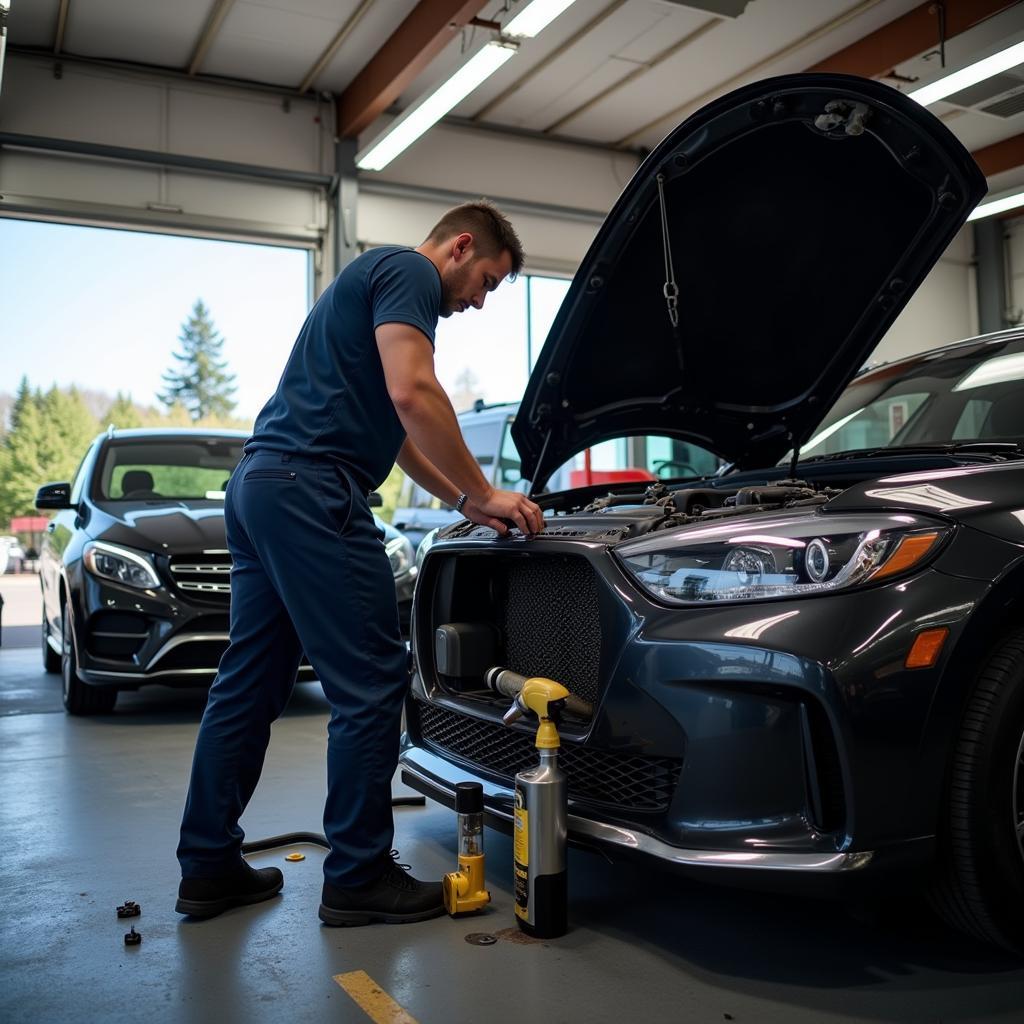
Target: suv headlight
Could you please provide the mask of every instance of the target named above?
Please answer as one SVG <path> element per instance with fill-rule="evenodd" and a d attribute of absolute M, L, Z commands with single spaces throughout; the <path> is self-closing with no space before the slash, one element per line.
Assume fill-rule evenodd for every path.
<path fill-rule="evenodd" d="M 399 536 L 386 543 L 385 547 L 391 566 L 394 577 L 398 577 L 404 574 L 414 567 L 414 553 L 410 541 L 404 536 Z"/>
<path fill-rule="evenodd" d="M 630 574 L 656 598 L 672 605 L 793 597 L 833 592 L 879 581 L 922 567 L 939 549 L 950 528 L 914 515 L 818 516 L 737 519 L 709 527 L 690 528 L 670 534 L 654 535 L 619 547 L 615 553 Z"/>
<path fill-rule="evenodd" d="M 161 588 L 162 584 L 152 565 L 143 555 L 122 547 L 95 541 L 86 542 L 83 552 L 83 561 L 88 571 L 94 575 L 129 586 L 141 589 Z"/>

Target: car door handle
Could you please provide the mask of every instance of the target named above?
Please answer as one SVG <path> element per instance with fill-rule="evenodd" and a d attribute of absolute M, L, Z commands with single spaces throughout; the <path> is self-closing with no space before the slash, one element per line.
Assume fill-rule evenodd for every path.
<path fill-rule="evenodd" d="M 47 533 L 51 534 L 56 530 L 56 525 L 55 521 L 51 521 L 46 528 Z"/>

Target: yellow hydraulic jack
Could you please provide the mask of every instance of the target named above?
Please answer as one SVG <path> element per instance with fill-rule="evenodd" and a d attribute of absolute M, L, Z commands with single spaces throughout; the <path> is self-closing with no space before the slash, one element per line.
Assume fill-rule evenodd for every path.
<path fill-rule="evenodd" d="M 485 889 L 483 838 L 483 802 L 482 787 L 479 783 L 463 782 L 456 785 L 455 799 L 458 818 L 458 858 L 459 870 L 445 875 L 442 881 L 443 893 L 446 910 L 453 916 L 478 911 L 490 903 L 490 893 Z"/>

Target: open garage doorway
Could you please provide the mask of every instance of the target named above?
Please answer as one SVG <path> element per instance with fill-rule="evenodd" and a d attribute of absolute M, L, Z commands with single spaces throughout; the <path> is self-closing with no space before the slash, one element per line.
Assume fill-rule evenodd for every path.
<path fill-rule="evenodd" d="M 26 220 L 0 219 L 0 249 L 5 255 L 0 281 L 0 552 L 4 645 L 38 645 L 39 617 L 37 566 L 41 518 L 34 508 L 35 489 L 46 481 L 71 480 L 91 440 L 105 428 L 215 426 L 247 430 L 274 387 L 311 303 L 311 259 L 306 249 Z M 218 365 L 199 402 L 185 383 L 203 358 Z"/>

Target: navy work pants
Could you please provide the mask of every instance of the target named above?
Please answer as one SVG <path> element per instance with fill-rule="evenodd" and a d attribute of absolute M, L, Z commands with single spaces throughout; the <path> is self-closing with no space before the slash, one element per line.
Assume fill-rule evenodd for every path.
<path fill-rule="evenodd" d="M 325 880 L 340 887 L 358 886 L 377 877 L 389 860 L 393 831 L 390 784 L 397 763 L 402 705 L 408 683 L 406 647 L 401 639 L 392 571 L 366 498 L 342 467 L 327 461 L 260 449 L 245 456 L 229 482 L 225 503 L 227 542 L 233 559 L 229 646 L 222 658 L 199 729 L 177 854 L 184 877 L 216 877 L 238 868 L 243 832 L 237 823 L 259 780 L 272 724 L 287 705 L 303 650 L 315 670 L 332 708 L 328 729 L 328 791 L 323 824 L 332 848 L 325 862 Z"/>

